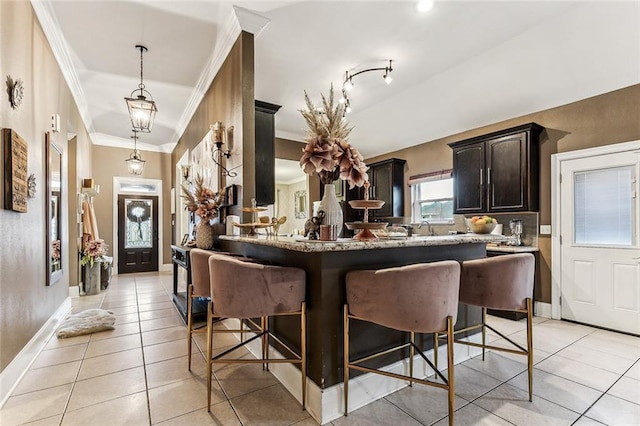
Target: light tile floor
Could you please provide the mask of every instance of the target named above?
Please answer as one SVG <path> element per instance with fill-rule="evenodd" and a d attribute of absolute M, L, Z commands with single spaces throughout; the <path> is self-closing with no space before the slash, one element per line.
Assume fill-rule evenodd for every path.
<path fill-rule="evenodd" d="M 313 425 L 317 424 L 273 376 L 256 365 L 219 366 L 215 370 L 212 414 L 206 412 L 205 362 L 199 351 L 194 358 L 192 372 L 187 371 L 185 327 L 170 299 L 172 276 L 168 273 L 114 275 L 108 290 L 98 295 L 72 298 L 73 312 L 93 307 L 112 309 L 118 317 L 116 330 L 67 339 L 52 337 L 0 412 L 0 425 L 187 425 Z M 489 352 L 485 361 L 475 357 L 456 366 L 456 425 L 640 425 L 640 339 L 572 323 L 536 318 L 534 328 L 535 365 L 533 402 L 528 402 L 525 358 L 521 356 Z M 442 425 L 447 423 L 446 393 L 439 389 L 417 385 L 412 388 L 405 388 L 334 421 L 332 425 Z M 524 343 L 524 323 L 492 317 L 491 322 L 515 340 Z M 199 336 L 195 339 L 202 349 L 204 341 Z M 489 338 L 499 344 L 498 335 Z"/>

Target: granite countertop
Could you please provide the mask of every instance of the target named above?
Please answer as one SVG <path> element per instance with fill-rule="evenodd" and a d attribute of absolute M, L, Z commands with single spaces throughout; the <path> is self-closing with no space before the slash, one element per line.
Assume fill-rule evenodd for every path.
<path fill-rule="evenodd" d="M 488 234 L 484 235 L 476 234 L 462 234 L 462 235 L 428 236 L 409 237 L 397 239 L 382 238 L 377 240 L 363 242 L 348 238 L 341 238 L 336 241 L 330 241 L 308 240 L 304 238 L 287 237 L 281 236 L 276 237 L 270 236 L 235 236 L 221 235 L 219 239 L 230 241 L 236 241 L 273 247 L 303 252 L 319 252 L 376 249 L 385 248 L 408 247 L 420 247 L 475 243 L 496 243 L 504 241 L 504 237 Z"/>
<path fill-rule="evenodd" d="M 538 252 L 540 248 L 532 246 L 518 246 L 500 245 L 496 245 L 488 243 L 486 248 L 488 252 L 514 253 L 525 253 Z"/>

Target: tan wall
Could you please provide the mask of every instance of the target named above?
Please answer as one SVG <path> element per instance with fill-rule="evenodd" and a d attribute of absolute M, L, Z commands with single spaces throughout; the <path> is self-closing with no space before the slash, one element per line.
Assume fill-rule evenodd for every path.
<path fill-rule="evenodd" d="M 117 148 L 95 145 L 93 149 L 94 153 L 93 176 L 81 176 L 85 178 L 93 178 L 96 184 L 100 184 L 100 194 L 93 199 L 100 238 L 104 239 L 109 247 L 109 256 L 114 254 L 113 230 L 118 228 L 113 219 L 114 199 L 113 176 L 130 177 L 125 161 L 129 156 L 132 149 Z M 140 178 L 163 180 L 162 199 L 161 209 L 163 217 L 162 222 L 163 241 L 159 241 L 162 248 L 162 263 L 171 264 L 171 251 L 170 247 L 172 239 L 170 214 L 171 198 L 171 154 L 155 152 L 140 151 L 142 158 L 146 161 L 143 173 Z"/>
<path fill-rule="evenodd" d="M 0 98 L 0 127 L 14 129 L 28 144 L 28 174 L 34 174 L 37 182 L 36 197 L 28 201 L 28 213 L 19 213 L 0 209 L 0 313 L 0 371 L 4 369 L 64 301 L 68 297 L 71 271 L 70 258 L 77 256 L 76 231 L 70 224 L 76 219 L 69 207 L 70 199 L 75 197 L 67 170 L 71 163 L 84 173 L 90 172 L 90 141 L 70 92 L 29 2 L 0 1 L 0 73 L 3 88 Z M 46 284 L 47 260 L 45 256 L 45 203 L 48 198 L 45 192 L 44 136 L 50 125 L 50 117 L 54 113 L 60 114 L 61 132 L 52 135 L 52 139 L 63 151 L 62 234 L 63 278 L 47 288 Z M 21 79 L 25 88 L 23 102 L 16 111 L 10 108 L 5 89 L 6 75 Z M 70 158 L 67 139 L 69 131 L 78 133 L 76 153 L 80 159 Z M 0 175 L 4 176 L 4 164 L 0 168 Z M 1 146 L 0 157 L 5 155 Z"/>
<path fill-rule="evenodd" d="M 540 159 L 540 224 L 547 225 L 551 223 L 551 154 L 636 140 L 640 140 L 640 85 L 635 85 L 630 87 L 562 106 L 493 124 L 373 158 L 367 159 L 367 163 L 393 157 L 406 159 L 405 177 L 452 167 L 452 153 L 447 144 L 453 142 L 534 121 L 547 129 L 541 136 Z M 549 235 L 540 235 L 539 240 L 541 268 L 541 301 L 550 303 L 551 295 L 551 243 Z M 410 216 L 410 194 L 408 186 L 405 191 L 405 216 Z"/>
<path fill-rule="evenodd" d="M 243 182 L 253 182 L 254 175 L 253 168 L 249 166 L 253 160 L 255 141 L 255 126 L 253 80 L 253 34 L 242 32 L 225 60 L 171 155 L 171 165 L 175 166 L 186 150 L 190 151 L 200 143 L 214 122 L 219 121 L 226 127 L 234 126 L 234 141 L 231 158 L 227 160 L 227 168 L 235 170 L 239 175 L 235 178 L 227 178 L 223 180 L 221 186 L 236 184 L 241 188 L 238 195 L 239 206 L 230 214 L 238 214 L 243 198 L 249 200 L 253 197 L 254 189 L 253 185 L 247 186 Z M 175 187 L 176 182 L 175 169 L 171 181 Z M 181 210 L 176 214 L 185 214 Z"/>

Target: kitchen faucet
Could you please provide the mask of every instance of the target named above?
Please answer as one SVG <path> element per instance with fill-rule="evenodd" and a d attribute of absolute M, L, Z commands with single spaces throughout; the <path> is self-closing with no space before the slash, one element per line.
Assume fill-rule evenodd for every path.
<path fill-rule="evenodd" d="M 422 225 L 425 224 L 427 225 L 427 235 L 431 235 L 431 236 L 435 235 L 435 234 L 432 229 L 431 223 L 427 220 L 425 220 L 423 219 L 420 223 L 417 228 L 420 229 L 421 229 Z"/>

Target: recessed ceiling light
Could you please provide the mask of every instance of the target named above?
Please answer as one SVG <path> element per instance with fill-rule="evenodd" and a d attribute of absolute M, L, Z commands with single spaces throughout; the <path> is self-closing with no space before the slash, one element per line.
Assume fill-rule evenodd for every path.
<path fill-rule="evenodd" d="M 417 2 L 416 7 L 417 10 L 422 13 L 426 13 L 432 9 L 435 3 L 435 0 L 421 0 Z"/>

